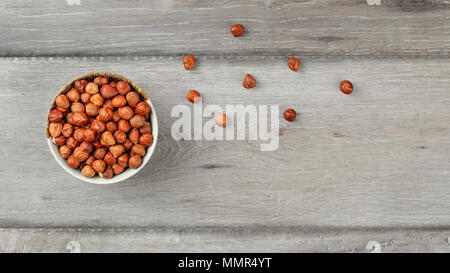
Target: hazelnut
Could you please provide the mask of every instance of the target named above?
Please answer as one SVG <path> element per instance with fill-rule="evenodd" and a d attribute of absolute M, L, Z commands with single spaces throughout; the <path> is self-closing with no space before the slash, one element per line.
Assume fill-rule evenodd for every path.
<path fill-rule="evenodd" d="M 114 111 L 113 114 L 112 121 L 117 122 L 120 120 L 120 114 L 119 116 L 118 111 Z"/>
<path fill-rule="evenodd" d="M 117 108 L 121 107 L 126 105 L 127 102 L 124 96 L 122 95 L 119 95 L 115 96 L 112 100 L 112 105 Z"/>
<path fill-rule="evenodd" d="M 59 110 L 63 115 L 64 116 L 68 114 L 69 113 L 69 109 L 68 108 L 64 108 L 56 107 L 55 109 Z"/>
<path fill-rule="evenodd" d="M 216 116 L 216 124 L 222 127 L 226 127 L 227 123 L 227 118 L 226 114 L 220 114 Z"/>
<path fill-rule="evenodd" d="M 138 155 L 142 157 L 145 156 L 146 152 L 146 151 L 145 147 L 139 144 L 135 144 L 135 146 L 134 144 L 131 150 L 131 154 L 134 155 Z"/>
<path fill-rule="evenodd" d="M 102 145 L 106 146 L 110 146 L 116 144 L 116 142 L 111 132 L 107 131 L 106 131 L 102 133 L 100 141 Z"/>
<path fill-rule="evenodd" d="M 187 97 L 188 101 L 192 102 L 190 103 L 195 103 L 200 101 L 201 96 L 200 93 L 195 90 L 190 90 L 188 93 Z"/>
<path fill-rule="evenodd" d="M 76 128 L 73 134 L 74 137 L 76 141 L 81 142 L 83 140 L 84 132 L 85 129 L 83 128 Z"/>
<path fill-rule="evenodd" d="M 121 119 L 120 121 L 119 119 L 118 126 L 118 130 L 119 130 L 126 133 L 131 129 L 131 126 L 127 120 Z"/>
<path fill-rule="evenodd" d="M 70 168 L 74 168 L 75 169 L 79 167 L 80 165 L 80 161 L 76 160 L 75 156 L 72 153 L 72 156 L 71 154 L 67 160 L 67 164 Z"/>
<path fill-rule="evenodd" d="M 250 74 L 246 74 L 246 76 L 244 78 L 243 82 L 243 86 L 247 89 L 252 88 L 256 86 L 256 81 Z"/>
<path fill-rule="evenodd" d="M 89 157 L 89 153 L 85 152 L 80 148 L 82 147 L 76 147 L 73 154 L 74 155 L 76 160 L 82 162 L 86 161 Z"/>
<path fill-rule="evenodd" d="M 82 142 L 79 147 L 81 150 L 82 151 L 89 154 L 93 151 L 93 147 L 92 143 L 84 142 Z"/>
<path fill-rule="evenodd" d="M 66 140 L 66 138 L 62 135 L 59 136 L 55 138 L 54 136 L 53 141 L 53 143 L 58 146 L 61 146 L 65 144 Z"/>
<path fill-rule="evenodd" d="M 111 86 L 117 89 L 117 82 L 115 81 L 111 81 L 110 84 Z"/>
<path fill-rule="evenodd" d="M 107 84 L 108 84 L 109 80 L 108 78 L 100 76 L 99 76 L 94 79 L 94 83 L 95 83 L 99 86 L 101 86 Z"/>
<path fill-rule="evenodd" d="M 347 94 L 351 94 L 353 91 L 353 86 L 351 82 L 347 80 L 345 80 L 340 83 L 340 89 L 342 93 Z"/>
<path fill-rule="evenodd" d="M 116 131 L 117 129 L 117 125 L 116 123 L 111 121 L 112 122 L 108 122 L 106 125 L 106 129 L 110 132 L 112 133 Z"/>
<path fill-rule="evenodd" d="M 90 178 L 94 177 L 96 173 L 95 174 L 95 170 L 91 167 L 92 166 L 86 165 L 82 168 L 82 172 L 81 170 L 83 176 Z"/>
<path fill-rule="evenodd" d="M 234 37 L 238 37 L 244 34 L 245 30 L 244 26 L 241 24 L 236 24 L 232 26 L 231 26 L 230 30 L 232 34 Z"/>
<path fill-rule="evenodd" d="M 126 98 L 128 105 L 134 108 L 135 108 L 140 101 L 140 97 L 138 93 L 134 92 L 130 92 L 126 94 Z"/>
<path fill-rule="evenodd" d="M 92 103 L 97 106 L 102 106 L 104 102 L 104 98 L 98 93 L 93 95 L 92 95 L 89 100 Z"/>
<path fill-rule="evenodd" d="M 60 123 L 51 122 L 48 127 L 48 130 L 51 136 L 53 137 L 57 137 L 61 134 L 63 126 L 63 125 L 64 124 Z"/>
<path fill-rule="evenodd" d="M 127 138 L 126 132 L 125 134 L 123 131 L 118 130 L 114 132 L 114 137 L 116 140 L 116 142 L 121 144 L 125 142 Z"/>
<path fill-rule="evenodd" d="M 184 55 L 183 61 L 184 67 L 186 70 L 190 70 L 195 66 L 196 60 L 194 56 L 190 55 L 186 55 L 185 57 Z"/>
<path fill-rule="evenodd" d="M 130 154 L 124 153 L 118 157 L 117 162 L 119 165 L 125 168 L 126 167 L 128 167 L 129 155 Z"/>
<path fill-rule="evenodd" d="M 70 123 L 66 123 L 63 125 L 62 132 L 63 136 L 67 138 L 71 136 L 72 136 L 73 132 L 73 127 Z"/>
<path fill-rule="evenodd" d="M 118 92 L 115 88 L 108 84 L 104 85 L 103 85 L 100 90 L 101 95 L 106 99 L 108 99 L 112 98 L 118 94 Z"/>
<path fill-rule="evenodd" d="M 129 91 L 130 93 L 131 88 L 127 82 L 125 81 L 119 81 L 118 83 L 117 81 L 116 87 L 118 91 L 121 95 L 126 95 Z"/>
<path fill-rule="evenodd" d="M 291 109 L 288 109 L 284 111 L 283 115 L 285 119 L 286 120 L 290 122 L 294 121 L 296 118 L 296 114 L 295 110 Z"/>
<path fill-rule="evenodd" d="M 95 130 L 91 128 L 88 128 L 84 130 L 83 135 L 83 140 L 86 142 L 93 143 L 91 142 L 95 141 L 95 138 L 96 130 Z"/>
<path fill-rule="evenodd" d="M 109 147 L 109 150 L 112 155 L 116 158 L 117 158 L 124 153 L 125 149 L 124 149 L 123 145 L 119 144 L 117 145 L 113 145 Z"/>
<path fill-rule="evenodd" d="M 99 86 L 94 82 L 89 82 L 86 86 L 85 88 L 85 92 L 90 94 L 93 95 L 99 92 Z"/>
<path fill-rule="evenodd" d="M 145 117 L 140 115 L 135 115 L 130 121 L 130 125 L 135 128 L 142 128 L 140 127 L 144 126 L 145 122 Z"/>
<path fill-rule="evenodd" d="M 113 115 L 113 111 L 107 107 L 104 107 L 99 110 L 99 112 L 98 119 L 104 122 L 107 122 L 111 120 Z"/>
<path fill-rule="evenodd" d="M 93 156 L 97 159 L 103 159 L 106 153 L 106 148 L 99 148 L 95 150 L 93 154 Z"/>
<path fill-rule="evenodd" d="M 126 120 L 130 120 L 134 115 L 134 113 L 133 109 L 129 106 L 123 106 L 125 107 L 121 107 L 118 109 L 118 113 L 121 118 Z"/>
<path fill-rule="evenodd" d="M 71 102 L 78 102 L 80 99 L 80 95 L 78 91 L 75 89 L 73 88 L 69 90 L 66 94 L 66 95 Z"/>
<path fill-rule="evenodd" d="M 123 144 L 123 145 L 125 149 L 126 150 L 130 150 L 133 145 L 133 144 L 128 138 Z"/>
<path fill-rule="evenodd" d="M 83 79 L 84 80 L 79 80 L 75 81 L 74 86 L 75 89 L 80 92 L 85 92 L 85 88 L 88 83 L 88 81 Z"/>
<path fill-rule="evenodd" d="M 136 155 L 130 157 L 129 162 L 128 164 L 130 168 L 138 168 L 142 163 L 142 158 L 140 156 Z"/>
<path fill-rule="evenodd" d="M 63 114 L 60 110 L 56 109 L 52 109 L 54 110 L 51 110 L 48 116 L 49 121 L 52 122 L 61 122 L 63 118 Z"/>
<path fill-rule="evenodd" d="M 114 174 L 112 169 L 111 166 L 107 166 L 104 172 L 103 173 L 99 173 L 99 176 L 106 179 L 112 178 Z"/>
<path fill-rule="evenodd" d="M 118 164 L 116 164 L 112 166 L 113 171 L 115 175 L 118 175 L 122 173 L 122 172 L 126 169 Z"/>
<path fill-rule="evenodd" d="M 96 159 L 98 160 L 94 160 L 92 164 L 92 168 L 97 172 L 100 173 L 104 172 L 105 168 L 106 168 L 106 164 L 105 161 L 104 161 L 100 159 Z"/>
<path fill-rule="evenodd" d="M 93 120 L 90 126 L 90 128 L 91 128 L 100 133 L 104 131 L 105 129 L 105 123 L 99 120 Z"/>
<path fill-rule="evenodd" d="M 72 124 L 77 126 L 81 126 L 86 125 L 89 121 L 89 119 L 87 115 L 83 112 L 74 112 L 72 116 Z"/>
<path fill-rule="evenodd" d="M 85 110 L 87 115 L 90 116 L 97 116 L 99 112 L 99 107 L 96 105 L 92 103 L 88 103 L 87 105 L 86 103 Z"/>
<path fill-rule="evenodd" d="M 140 135 L 137 128 L 134 128 L 129 132 L 128 137 L 129 139 L 132 143 L 137 144 L 139 141 Z"/>
<path fill-rule="evenodd" d="M 144 116 L 150 113 L 151 111 L 151 109 L 148 103 L 144 101 L 142 101 L 138 103 L 135 109 L 135 112 L 136 114 Z"/>
<path fill-rule="evenodd" d="M 288 60 L 288 67 L 292 70 L 296 72 L 297 72 L 300 67 L 300 62 L 298 58 L 293 57 L 289 57 Z"/>
<path fill-rule="evenodd" d="M 77 102 L 73 102 L 71 106 L 71 110 L 73 113 L 78 112 L 84 112 L 84 104 Z"/>
<path fill-rule="evenodd" d="M 97 138 L 96 139 L 93 143 L 94 147 L 98 149 L 98 148 L 102 148 L 104 146 L 102 145 L 100 140 L 101 136 L 100 134 L 97 134 Z"/>
<path fill-rule="evenodd" d="M 57 106 L 57 107 L 66 109 L 69 108 L 70 104 L 70 102 L 67 96 L 63 94 L 56 96 L 55 102 Z"/>
<path fill-rule="evenodd" d="M 72 150 L 65 145 L 64 145 L 59 148 L 59 152 L 62 158 L 66 159 L 72 154 Z"/>
<path fill-rule="evenodd" d="M 66 145 L 71 149 L 73 150 L 74 149 L 78 146 L 78 141 L 76 141 L 74 137 L 69 137 L 66 141 Z"/>
<path fill-rule="evenodd" d="M 95 159 L 94 156 L 90 155 L 92 156 L 89 156 L 89 157 L 85 162 L 86 165 L 92 166 L 93 163 Z"/>
<path fill-rule="evenodd" d="M 139 143 L 145 146 L 147 146 L 147 147 L 152 145 L 153 141 L 153 136 L 151 134 L 147 133 L 143 134 L 142 134 L 139 140 Z"/>
<path fill-rule="evenodd" d="M 80 96 L 82 102 L 84 103 L 88 103 L 90 101 L 91 95 L 88 93 L 82 93 Z"/>
<path fill-rule="evenodd" d="M 108 99 L 104 101 L 104 105 L 109 108 L 109 109 L 114 110 L 114 106 L 112 104 L 112 100 L 110 99 Z"/>
<path fill-rule="evenodd" d="M 116 165 L 116 160 L 114 156 L 109 152 L 107 152 L 104 157 L 103 159 L 108 165 L 113 166 L 115 163 Z"/>
<path fill-rule="evenodd" d="M 151 134 L 152 132 L 152 128 L 150 122 L 146 121 L 144 124 L 144 126 L 140 128 L 139 129 L 140 134 L 144 134 L 147 133 Z"/>

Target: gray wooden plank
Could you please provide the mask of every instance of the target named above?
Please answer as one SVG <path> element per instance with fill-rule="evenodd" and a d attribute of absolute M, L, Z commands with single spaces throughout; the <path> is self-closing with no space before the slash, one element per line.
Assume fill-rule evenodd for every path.
<path fill-rule="evenodd" d="M 265 227 L 430 227 L 449 226 L 450 102 L 449 59 L 382 59 L 304 58 L 302 70 L 296 74 L 288 69 L 284 58 L 247 57 L 243 58 L 201 57 L 195 70 L 185 71 L 179 58 L 165 57 L 143 58 L 0 58 L 0 128 L 0 185 L 0 227 L 13 227 Z M 70 177 L 53 159 L 45 142 L 45 124 L 47 109 L 57 90 L 72 78 L 93 71 L 110 71 L 128 76 L 149 93 L 158 114 L 160 129 L 158 146 L 148 166 L 134 178 L 122 184 L 107 186 L 89 185 Z M 186 91 L 194 87 L 204 95 L 204 104 L 279 104 L 281 110 L 290 107 L 299 111 L 298 120 L 293 123 L 281 122 L 280 148 L 273 152 L 260 152 L 260 141 L 174 141 L 169 132 L 175 119 L 169 118 L 173 105 L 189 103 L 185 100 Z M 350 79 L 356 87 L 354 95 L 346 96 L 337 91 L 341 79 Z M 256 89 L 246 90 L 241 86 L 243 74 L 250 72 L 259 81 Z"/>
<path fill-rule="evenodd" d="M 68 55 L 72 56 L 137 55 L 181 55 L 187 52 L 197 55 L 285 55 L 289 54 L 304 55 L 388 55 L 425 56 L 429 55 L 448 56 L 450 51 L 450 5 L 448 1 L 439 0 L 433 1 L 382 1 L 381 6 L 370 6 L 363 0 L 328 1 L 318 0 L 301 1 L 281 0 L 258 1 L 254 0 L 212 1 L 206 0 L 184 1 L 175 0 L 139 1 L 120 1 L 81 0 L 81 5 L 70 5 L 61 0 L 31 1 L 8 0 L 0 2 L 0 56 L 39 56 Z M 241 22 L 247 29 L 246 36 L 233 38 L 228 27 Z"/>
<path fill-rule="evenodd" d="M 438 252 L 448 253 L 450 249 L 450 230 L 389 230 L 385 231 L 369 230 L 325 231 L 321 230 L 311 231 L 305 231 L 291 228 L 285 229 L 216 229 L 204 228 L 202 229 L 41 229 L 0 229 L 0 252 L 67 252 L 71 253 L 106 252 L 247 252 L 355 252 L 359 253 Z"/>

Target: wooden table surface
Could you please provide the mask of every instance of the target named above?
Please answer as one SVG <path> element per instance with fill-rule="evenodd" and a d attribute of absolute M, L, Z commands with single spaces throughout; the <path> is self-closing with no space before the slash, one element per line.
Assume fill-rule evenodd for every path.
<path fill-rule="evenodd" d="M 0 165 L 0 252 L 80 252 L 227 251 L 398 252 L 403 251 L 450 252 L 450 5 L 449 1 L 427 0 L 381 1 L 381 5 L 370 6 L 364 1 L 283 0 L 245 1 L 174 0 L 140 1 L 58 0 L 24 1 L 5 0 L 0 3 Z M 56 92 L 73 77 L 94 71 L 106 71 L 121 74 L 133 80 L 149 94 L 158 115 L 160 132 L 155 153 L 146 167 L 139 174 L 123 183 L 108 186 L 86 184 L 68 175 L 54 160 L 46 144 L 45 129 L 47 110 Z M 279 104 L 281 110 L 294 107 L 299 115 L 294 123 L 287 123 L 280 112 L 280 147 L 274 152 L 260 152 L 261 141 L 175 141 L 171 135 L 171 108 L 179 104 L 189 105 L 185 98 L 188 89 L 196 89 L 204 96 L 204 104 Z M 198 64 L 192 72 L 184 70 L 181 59 L 187 53 L 197 56 Z M 303 64 L 298 74 L 288 70 L 286 62 L 288 56 L 298 56 Z M 348 97 L 337 88 L 342 79 L 352 80 L 356 91 Z M 242 87 L 242 77 L 247 73 L 253 74 L 259 84 L 248 91 Z M 233 38 L 228 28 L 237 22 L 246 26 L 245 36 Z"/>

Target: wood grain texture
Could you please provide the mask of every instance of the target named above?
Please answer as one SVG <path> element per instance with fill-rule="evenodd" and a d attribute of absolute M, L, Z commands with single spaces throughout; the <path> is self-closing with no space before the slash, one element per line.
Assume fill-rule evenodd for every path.
<path fill-rule="evenodd" d="M 244 57 L 240 58 L 200 57 L 196 69 L 185 72 L 179 57 L 118 58 L 0 58 L 0 80 L 2 87 L 0 94 L 0 138 L 0 227 L 173 227 L 180 228 L 203 227 L 290 227 L 338 229 L 345 228 L 404 227 L 450 227 L 450 187 L 450 92 L 450 60 L 437 58 L 392 59 L 364 58 L 303 58 L 303 67 L 297 74 L 288 69 L 285 58 Z M 93 71 L 109 71 L 129 77 L 145 90 L 154 104 L 159 118 L 160 134 L 156 151 L 148 166 L 134 178 L 122 184 L 103 186 L 86 184 L 71 177 L 54 161 L 45 142 L 45 123 L 47 110 L 56 91 L 73 77 Z M 174 141 L 169 132 L 175 119 L 169 118 L 173 105 L 188 104 L 185 98 L 187 90 L 194 88 L 203 94 L 205 104 L 280 104 L 280 110 L 290 107 L 298 110 L 298 120 L 292 124 L 281 121 L 280 146 L 276 152 L 260 152 L 260 141 Z M 342 94 L 337 90 L 341 79 L 352 80 L 356 90 L 350 97 Z M 246 90 L 240 86 L 244 73 L 252 73 L 258 82 L 257 88 Z"/>
<path fill-rule="evenodd" d="M 69 5 L 63 0 L 23 1 L 7 0 L 0 3 L 0 56 L 67 56 L 144 55 L 181 55 L 187 53 L 198 55 L 311 55 L 322 55 L 448 56 L 450 52 L 450 5 L 448 1 L 434 0 L 383 0 L 380 6 L 370 6 L 363 0 L 328 1 L 318 0 L 302 1 L 280 0 L 215 1 L 195 0 L 120 1 L 81 0 L 81 5 Z M 237 23 L 244 24 L 247 30 L 245 35 L 237 39 L 230 34 L 229 27 Z"/>
<path fill-rule="evenodd" d="M 304 231 L 293 228 L 283 229 L 217 229 L 205 228 L 203 229 L 4 229 L 0 230 L 0 252 L 69 252 L 73 253 L 84 252 L 224 252 L 331 252 L 364 253 L 377 251 L 382 253 L 399 252 L 450 252 L 450 230 L 398 230 L 376 231 L 372 230 L 360 231 L 349 230 L 345 231 Z"/>

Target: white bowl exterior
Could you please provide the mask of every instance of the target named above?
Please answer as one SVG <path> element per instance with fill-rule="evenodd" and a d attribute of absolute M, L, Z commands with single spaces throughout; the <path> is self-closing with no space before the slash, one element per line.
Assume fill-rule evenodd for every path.
<path fill-rule="evenodd" d="M 51 137 L 47 138 L 47 142 L 51 152 L 54 157 L 61 167 L 70 174 L 75 177 L 81 180 L 89 183 L 98 184 L 111 184 L 120 182 L 125 180 L 131 177 L 136 174 L 146 165 L 153 153 L 155 149 L 157 143 L 158 133 L 158 124 L 156 112 L 154 107 L 149 99 L 145 100 L 150 106 L 152 111 L 150 117 L 152 129 L 153 140 L 153 144 L 149 147 L 147 149 L 146 155 L 144 156 L 143 161 L 140 167 L 136 169 L 129 168 L 119 175 L 115 175 L 109 179 L 102 178 L 98 176 L 91 178 L 86 177 L 82 175 L 80 170 L 71 168 L 67 166 L 66 160 L 62 158 L 59 152 L 58 146 L 54 144 Z"/>

